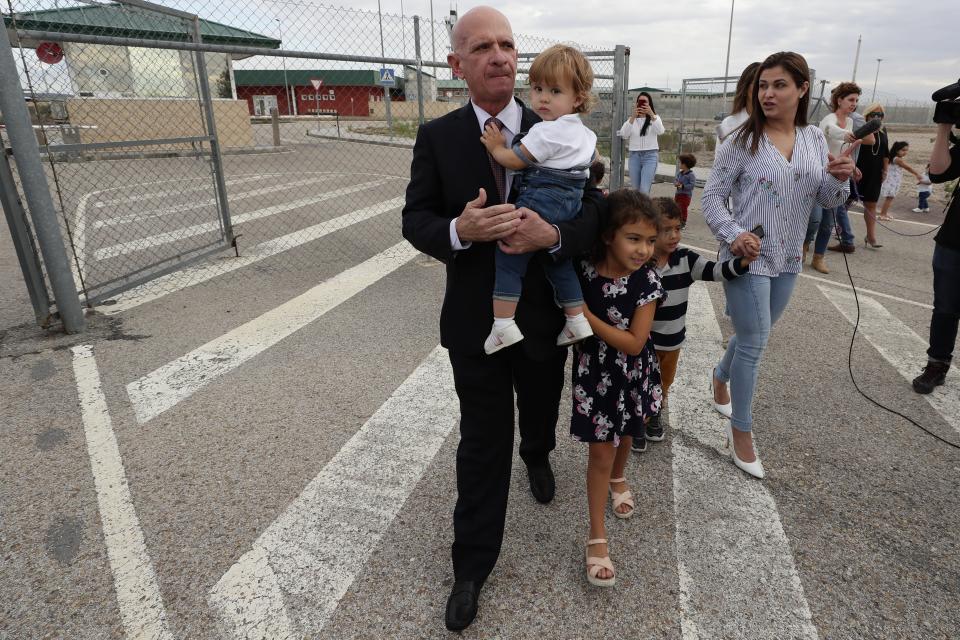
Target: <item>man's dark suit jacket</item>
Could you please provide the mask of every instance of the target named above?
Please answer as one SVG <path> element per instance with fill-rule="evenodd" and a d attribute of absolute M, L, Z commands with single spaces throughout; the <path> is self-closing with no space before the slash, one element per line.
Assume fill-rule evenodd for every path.
<path fill-rule="evenodd" d="M 466 203 L 476 198 L 480 187 L 485 189 L 487 196 L 486 206 L 501 204 L 486 150 L 480 140 L 480 130 L 473 106 L 469 101 L 464 107 L 420 127 L 415 143 L 411 171 L 402 218 L 403 236 L 417 249 L 445 263 L 447 274 L 446 290 L 440 320 L 441 344 L 448 349 L 467 354 L 480 353 L 493 321 L 492 298 L 494 283 L 494 242 L 474 242 L 468 249 L 453 252 L 450 242 L 450 221 L 461 214 Z M 547 358 L 557 351 L 556 338 L 564 324 L 563 314 L 554 302 L 552 285 L 546 279 L 541 260 L 552 259 L 545 253 L 530 261 L 515 319 L 525 337 L 521 344 L 529 357 L 539 360 Z M 557 258 L 580 256 L 588 252 L 598 234 L 600 208 L 605 204 L 599 190 L 586 189 L 580 216 L 560 224 L 561 248 L 553 255 Z M 521 131 L 526 131 L 541 118 L 520 103 L 523 108 Z"/>

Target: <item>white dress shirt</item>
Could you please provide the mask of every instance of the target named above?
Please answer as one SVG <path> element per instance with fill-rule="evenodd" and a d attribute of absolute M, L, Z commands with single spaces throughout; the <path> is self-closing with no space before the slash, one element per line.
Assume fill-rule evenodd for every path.
<path fill-rule="evenodd" d="M 486 121 L 492 117 L 496 117 L 503 125 L 501 131 L 507 143 L 507 147 L 512 147 L 512 140 L 521 128 L 522 110 L 519 104 L 515 99 L 511 99 L 507 106 L 495 116 L 493 116 L 471 101 L 478 123 L 479 133 L 483 133 Z M 452 250 L 457 251 L 469 248 L 471 242 L 461 243 L 456 230 L 457 217 L 452 219 L 450 225 L 450 236 Z M 509 193 L 512 185 L 513 171 L 507 169 L 506 174 L 505 190 Z"/>

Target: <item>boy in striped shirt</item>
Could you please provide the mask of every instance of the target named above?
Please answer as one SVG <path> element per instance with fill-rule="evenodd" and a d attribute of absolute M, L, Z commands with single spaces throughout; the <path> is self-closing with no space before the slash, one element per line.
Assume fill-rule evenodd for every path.
<path fill-rule="evenodd" d="M 695 280 L 714 281 L 721 279 L 730 280 L 747 272 L 751 260 L 743 257 L 736 257 L 725 262 L 709 261 L 690 249 L 680 247 L 682 219 L 680 209 L 671 198 L 653 198 L 661 214 L 659 232 L 655 247 L 654 260 L 664 288 L 667 293 L 665 300 L 657 307 L 650 335 L 654 343 L 660 367 L 663 396 L 660 414 L 652 417 L 646 425 L 645 438 L 633 438 L 632 450 L 638 452 L 646 451 L 646 441 L 663 441 L 664 429 L 669 426 L 668 405 L 668 391 L 675 377 L 681 347 L 685 338 L 685 320 L 689 288 Z"/>

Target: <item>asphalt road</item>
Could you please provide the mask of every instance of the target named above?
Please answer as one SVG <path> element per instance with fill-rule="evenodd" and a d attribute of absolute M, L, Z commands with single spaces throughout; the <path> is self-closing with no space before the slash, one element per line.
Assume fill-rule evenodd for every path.
<path fill-rule="evenodd" d="M 312 140 L 278 154 L 229 157 L 226 164 L 234 215 L 254 214 L 238 225 L 240 258 L 227 253 L 97 308 L 84 336 L 46 336 L 34 328 L 5 231 L 0 234 L 1 288 L 8 305 L 0 313 L 0 475 L 0 637 L 316 638 L 440 638 L 450 572 L 457 407 L 436 326 L 445 280 L 441 264 L 407 249 L 399 235 L 399 211 L 410 155 L 408 150 Z M 553 462 L 559 488 L 552 504 L 539 506 L 528 492 L 523 466 L 516 460 L 503 554 L 481 597 L 481 614 L 463 637 L 497 638 L 955 638 L 960 630 L 957 489 L 960 454 L 865 400 L 851 385 L 846 362 L 855 313 L 842 255 L 829 255 L 829 276 L 806 270 L 765 354 L 755 406 L 756 440 L 769 477 L 753 482 L 733 467 L 722 447 L 721 424 L 707 403 L 709 369 L 730 332 L 721 286 L 698 283 L 691 301 L 690 334 L 671 401 L 672 430 L 627 468 L 640 510 L 632 520 L 607 522 L 619 584 L 609 591 L 588 586 L 583 569 L 585 448 L 566 438 L 569 397 L 565 393 Z M 863 391 L 956 443 L 960 440 L 960 379 L 955 375 L 928 400 L 911 392 L 908 381 L 923 365 L 931 299 L 931 236 L 905 238 L 883 229 L 881 250 L 859 248 L 847 258 L 863 312 L 851 362 Z M 180 182 L 182 158 L 141 164 L 92 163 L 70 177 L 69 212 L 92 190 L 115 189 L 89 197 L 84 268 L 110 273 L 120 255 L 97 260 L 97 250 L 180 232 L 211 213 L 208 190 L 187 191 Z M 684 242 L 709 252 L 717 247 L 694 205 Z M 892 213 L 925 224 L 938 218 L 907 213 L 914 203 L 898 202 Z M 923 224 L 896 221 L 890 228 L 907 234 L 930 230 Z M 323 200 L 331 191 L 355 187 L 357 191 Z"/>

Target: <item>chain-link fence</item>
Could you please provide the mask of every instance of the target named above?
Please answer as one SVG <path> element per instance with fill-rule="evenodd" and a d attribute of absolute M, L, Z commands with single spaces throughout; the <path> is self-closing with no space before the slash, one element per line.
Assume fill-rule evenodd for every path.
<path fill-rule="evenodd" d="M 333 263 L 350 264 L 400 247 L 399 218 L 418 124 L 460 108 L 468 98 L 466 85 L 446 67 L 452 21 L 373 13 L 286 0 L 244 0 L 228 3 L 169 0 L 161 7 L 137 0 L 113 3 L 84 0 L 10 0 L 3 13 L 63 237 L 67 240 L 73 277 L 88 304 L 108 303 L 123 292 L 122 304 L 149 299 L 247 267 L 296 272 Z M 627 50 L 599 51 L 581 46 L 592 62 L 599 105 L 584 121 L 597 132 L 599 152 L 610 159 L 612 182 L 620 175 L 620 145 L 613 138 L 622 116 Z M 517 34 L 519 65 L 516 95 L 526 98 L 526 68 L 535 55 L 554 41 Z"/>
<path fill-rule="evenodd" d="M 699 167 L 712 167 L 716 143 L 716 126 L 730 113 L 738 76 L 725 77 L 716 77 L 683 79 L 680 91 L 654 92 L 657 111 L 664 119 L 666 131 L 659 140 L 661 150 L 660 161 L 673 165 L 678 153 L 693 153 L 697 158 Z M 862 107 L 869 105 L 873 98 L 885 107 L 885 125 L 896 127 L 931 125 L 934 103 L 899 98 L 890 94 L 865 89 L 859 101 Z M 810 123 L 817 123 L 830 112 L 830 82 L 813 77 L 808 117 Z"/>

